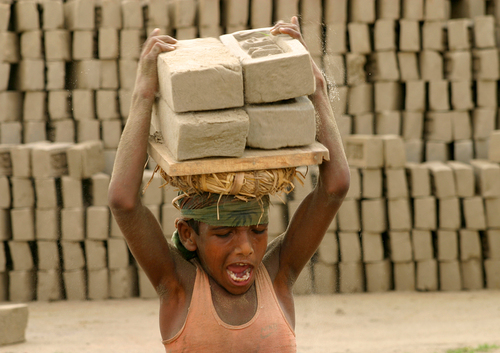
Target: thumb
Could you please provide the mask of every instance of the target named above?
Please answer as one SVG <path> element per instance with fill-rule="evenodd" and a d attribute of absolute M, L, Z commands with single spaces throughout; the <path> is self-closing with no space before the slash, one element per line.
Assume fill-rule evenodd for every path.
<path fill-rule="evenodd" d="M 291 19 L 291 23 L 295 25 L 299 26 L 298 16 L 297 18 L 297 16 L 293 16 Z"/>

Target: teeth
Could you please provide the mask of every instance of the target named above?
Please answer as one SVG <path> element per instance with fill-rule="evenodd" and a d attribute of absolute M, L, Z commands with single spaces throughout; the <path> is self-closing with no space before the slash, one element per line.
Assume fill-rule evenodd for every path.
<path fill-rule="evenodd" d="M 242 282 L 248 280 L 250 277 L 250 268 L 249 268 L 245 270 L 243 276 L 239 277 L 237 277 L 235 273 L 229 270 L 227 270 L 228 273 L 231 278 L 232 279 L 237 282 Z"/>

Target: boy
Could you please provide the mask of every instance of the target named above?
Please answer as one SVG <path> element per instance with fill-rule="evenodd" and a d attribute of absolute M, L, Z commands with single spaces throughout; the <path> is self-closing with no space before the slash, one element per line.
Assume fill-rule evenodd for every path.
<path fill-rule="evenodd" d="M 318 247 L 330 223 L 341 205 L 349 186 L 349 169 L 328 97 L 325 79 L 316 65 L 312 63 L 316 81 L 316 92 L 310 96 L 317 113 L 317 138 L 329 151 L 331 160 L 321 163 L 318 185 L 301 203 L 284 234 L 268 245 L 267 240 L 267 200 L 234 203 L 231 196 L 225 196 L 220 203 L 205 195 L 189 197 L 179 201 L 182 217 L 176 221 L 179 247 L 197 257 L 188 261 L 177 251 L 169 246 L 156 219 L 141 202 L 140 191 L 146 154 L 152 108 L 158 84 L 156 60 L 159 53 L 175 50 L 175 39 L 159 34 L 155 29 L 146 41 L 141 54 L 130 113 L 119 146 L 109 190 L 110 207 L 134 256 L 156 289 L 160 299 L 160 330 L 166 352 L 296 352 L 294 328 L 295 323 L 292 287 L 299 274 Z M 286 34 L 304 43 L 299 29 L 298 20 L 295 16 L 290 23 L 278 23 L 270 30 L 273 35 Z M 219 207 L 220 217 L 213 217 L 215 207 Z M 231 211 L 226 210 L 225 205 L 230 205 Z M 232 213 L 244 214 L 238 218 Z"/>

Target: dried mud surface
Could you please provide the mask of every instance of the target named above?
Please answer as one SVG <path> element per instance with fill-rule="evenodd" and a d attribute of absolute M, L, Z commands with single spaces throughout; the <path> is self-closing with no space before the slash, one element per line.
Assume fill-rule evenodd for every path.
<path fill-rule="evenodd" d="M 360 353 L 444 353 L 448 349 L 487 344 L 500 346 L 500 291 L 477 291 L 473 292 L 395 293 L 362 294 L 319 296 L 296 296 L 297 340 L 299 353 L 349 352 Z M 111 352 L 138 353 L 163 353 L 158 327 L 158 300 L 145 300 L 136 298 L 124 300 L 40 303 L 34 302 L 29 304 L 30 317 L 26 334 L 26 342 L 0 348 L 1 353 L 107 353 Z M 500 352 L 498 348 L 489 352 Z"/>

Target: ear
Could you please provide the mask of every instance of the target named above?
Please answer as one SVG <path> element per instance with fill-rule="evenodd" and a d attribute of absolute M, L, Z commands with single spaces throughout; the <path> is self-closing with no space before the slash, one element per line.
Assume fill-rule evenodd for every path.
<path fill-rule="evenodd" d="M 179 235 L 179 238 L 181 242 L 187 250 L 192 251 L 196 251 L 197 247 L 196 240 L 196 234 L 195 232 L 184 220 L 180 219 L 176 219 L 176 220 L 175 224 Z"/>

